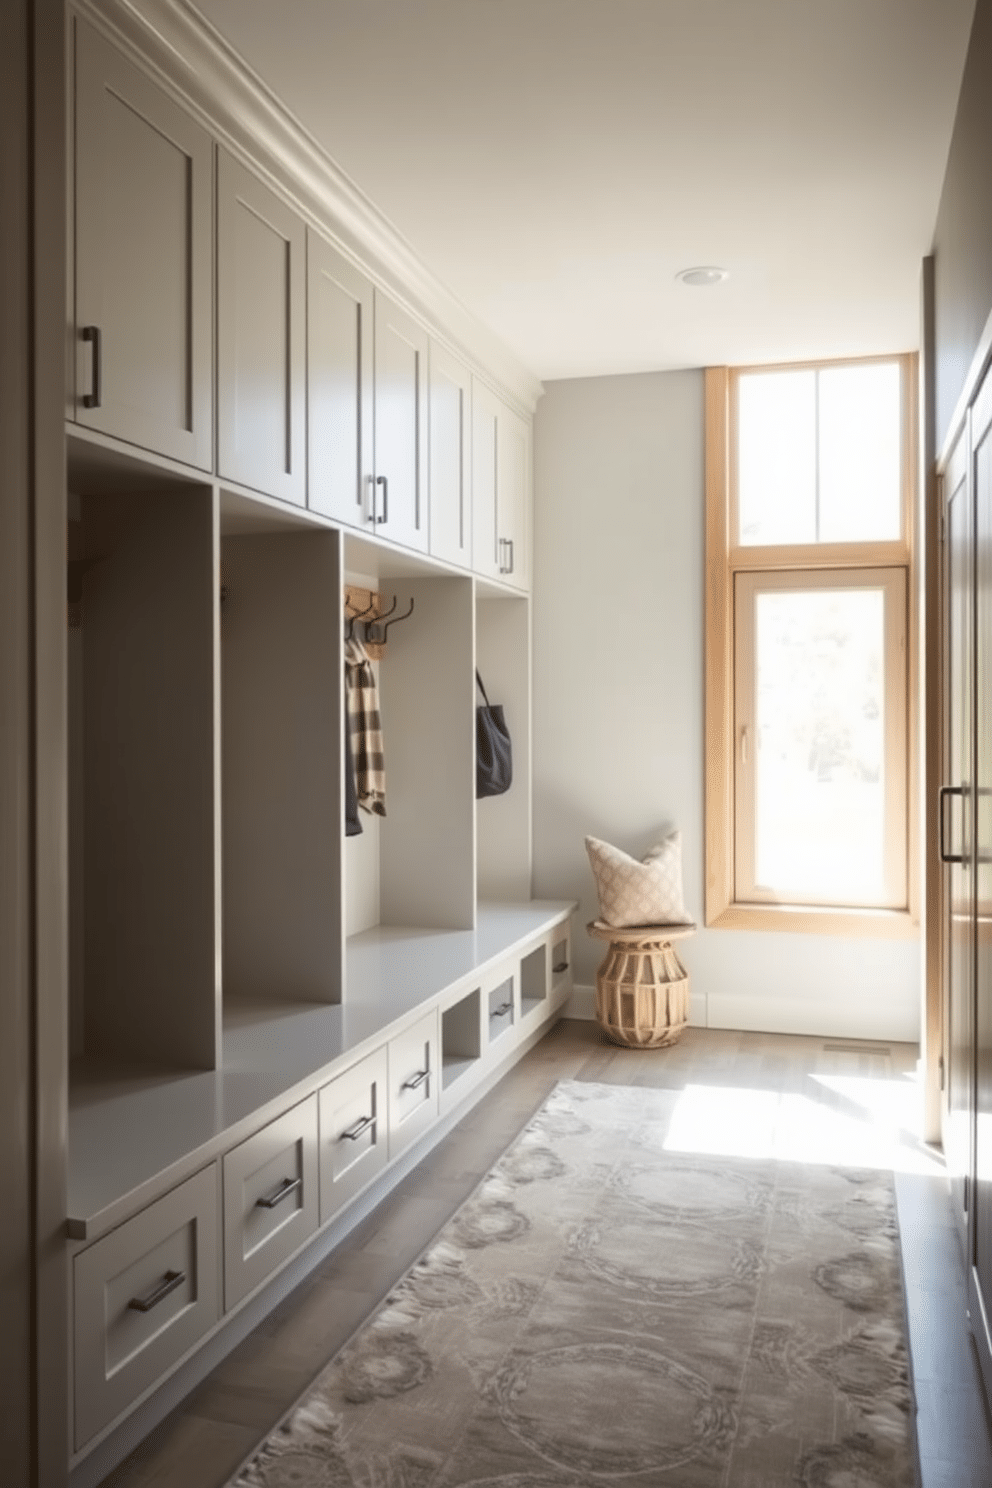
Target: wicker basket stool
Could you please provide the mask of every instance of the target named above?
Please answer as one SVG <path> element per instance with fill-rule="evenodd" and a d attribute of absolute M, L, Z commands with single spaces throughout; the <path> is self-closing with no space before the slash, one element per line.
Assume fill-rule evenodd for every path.
<path fill-rule="evenodd" d="M 689 1017 L 689 978 L 670 942 L 694 933 L 696 924 L 659 925 L 622 928 L 611 926 L 597 920 L 587 926 L 589 934 L 610 944 L 597 973 L 597 1019 L 610 1041 L 632 1048 L 654 1048 L 676 1043 Z"/>

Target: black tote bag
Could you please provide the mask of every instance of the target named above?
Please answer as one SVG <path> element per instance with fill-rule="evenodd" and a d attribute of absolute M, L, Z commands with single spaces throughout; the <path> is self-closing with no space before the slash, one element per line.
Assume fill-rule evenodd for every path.
<path fill-rule="evenodd" d="M 477 739 L 477 769 L 476 798 L 499 795 L 507 791 L 512 781 L 512 747 L 502 705 L 490 705 L 479 671 L 475 670 L 477 683 L 486 705 L 477 707 L 476 729 Z"/>

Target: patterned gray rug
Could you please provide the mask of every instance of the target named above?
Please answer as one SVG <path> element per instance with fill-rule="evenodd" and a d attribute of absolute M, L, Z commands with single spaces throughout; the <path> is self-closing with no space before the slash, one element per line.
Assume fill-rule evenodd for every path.
<path fill-rule="evenodd" d="M 892 1175 L 874 1170 L 695 1156 L 665 1152 L 665 1137 L 678 1092 L 568 1081 L 562 1083 L 428 1250 L 235 1479 L 238 1488 L 579 1488 L 592 1484 L 694 1488 L 910 1488 L 916 1481 L 911 1443 L 913 1418 Z"/>

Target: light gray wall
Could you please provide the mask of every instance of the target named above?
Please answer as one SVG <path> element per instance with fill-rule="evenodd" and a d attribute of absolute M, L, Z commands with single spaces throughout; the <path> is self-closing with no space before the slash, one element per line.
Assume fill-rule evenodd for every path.
<path fill-rule="evenodd" d="M 703 925 L 703 665 L 704 445 L 702 372 L 684 371 L 550 383 L 538 407 L 535 433 L 534 726 L 534 893 L 580 899 L 574 958 L 576 984 L 591 987 L 602 948 L 583 933 L 598 908 L 582 839 L 592 833 L 639 857 L 669 825 L 682 830 L 686 908 Z M 894 1039 L 918 1036 L 920 980 L 919 943 L 701 929 L 681 950 L 692 979 L 693 1022 L 723 1027 Z"/>

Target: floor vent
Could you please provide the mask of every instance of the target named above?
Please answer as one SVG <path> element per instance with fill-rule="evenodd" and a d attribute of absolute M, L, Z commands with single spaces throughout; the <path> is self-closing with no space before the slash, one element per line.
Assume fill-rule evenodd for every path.
<path fill-rule="evenodd" d="M 823 1048 L 824 1052 L 832 1052 L 856 1054 L 865 1054 L 885 1056 L 891 1056 L 891 1047 L 880 1044 L 852 1043 L 824 1043 Z"/>

